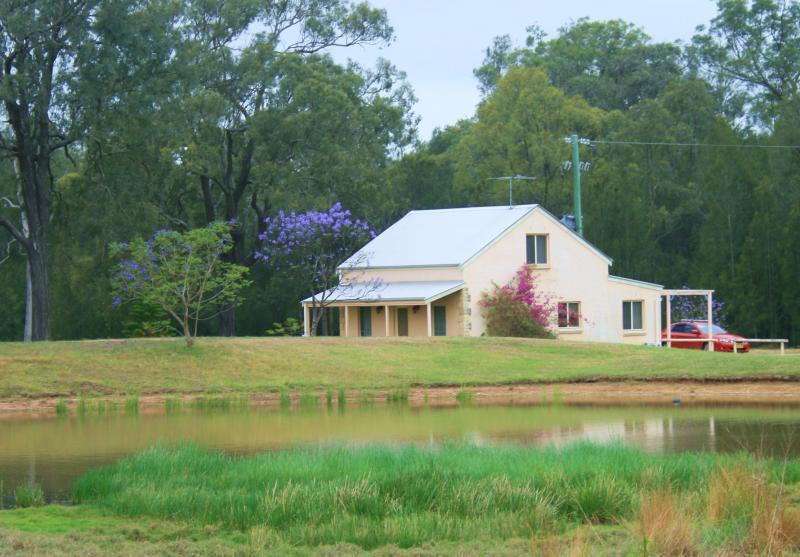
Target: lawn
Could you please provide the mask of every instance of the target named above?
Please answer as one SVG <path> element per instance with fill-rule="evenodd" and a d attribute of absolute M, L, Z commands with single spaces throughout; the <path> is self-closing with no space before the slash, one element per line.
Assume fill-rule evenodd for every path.
<path fill-rule="evenodd" d="M 357 339 L 327 338 L 200 338 L 195 348 L 187 348 L 181 339 L 115 340 L 35 343 L 0 343 L 0 397 L 58 397 L 82 394 L 243 393 L 274 391 L 284 388 L 315 389 L 388 389 L 412 386 L 463 385 L 469 386 L 539 382 L 589 381 L 603 378 L 643 380 L 654 378 L 694 379 L 787 377 L 800 379 L 800 362 L 796 353 L 781 357 L 773 350 L 739 355 L 627 345 L 538 340 L 485 338 L 379 338 Z"/>

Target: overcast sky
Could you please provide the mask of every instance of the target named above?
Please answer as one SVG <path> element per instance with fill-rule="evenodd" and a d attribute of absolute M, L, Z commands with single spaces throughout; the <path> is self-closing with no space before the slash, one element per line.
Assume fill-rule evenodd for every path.
<path fill-rule="evenodd" d="M 586 16 L 594 20 L 623 19 L 639 26 L 656 41 L 689 41 L 697 25 L 708 23 L 716 13 L 716 1 L 710 0 L 480 0 L 369 0 L 370 4 L 387 10 L 390 23 L 394 27 L 396 38 L 391 45 L 384 47 L 371 46 L 350 48 L 331 53 L 339 60 L 350 58 L 371 67 L 376 58 L 384 57 L 406 73 L 418 99 L 414 112 L 421 116 L 420 139 L 428 139 L 434 127 L 442 127 L 472 115 L 479 100 L 478 84 L 471 71 L 482 63 L 485 50 L 495 36 L 508 34 L 520 45 L 524 44 L 526 26 L 536 23 L 551 37 L 557 35 L 557 29 L 570 21 Z"/>

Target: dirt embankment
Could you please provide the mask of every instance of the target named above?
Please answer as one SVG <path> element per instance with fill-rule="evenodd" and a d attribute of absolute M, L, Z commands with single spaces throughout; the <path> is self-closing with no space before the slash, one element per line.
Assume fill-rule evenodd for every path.
<path fill-rule="evenodd" d="M 453 406 L 458 404 L 457 395 L 464 390 L 470 391 L 472 404 L 482 405 L 557 403 L 577 405 L 665 405 L 670 404 L 697 405 L 725 404 L 752 405 L 800 405 L 800 381 L 773 379 L 769 380 L 747 381 L 621 381 L 597 380 L 592 382 L 479 386 L 471 387 L 438 386 L 412 388 L 407 393 L 409 405 Z M 253 406 L 280 406 L 280 393 L 264 393 L 232 393 L 217 395 L 188 394 L 184 395 L 153 394 L 139 396 L 139 409 L 145 413 L 162 413 L 168 400 L 179 400 L 186 404 L 197 398 L 234 398 L 238 401 L 246 400 Z M 59 401 L 74 409 L 80 403 L 78 398 L 26 399 L 0 400 L 0 417 L 21 413 L 33 413 L 52 414 Z M 368 391 L 370 400 L 380 404 L 397 391 L 387 390 Z M 364 398 L 365 390 L 347 391 L 348 404 L 358 405 Z M 125 405 L 125 397 L 109 397 L 87 399 L 89 404 L 107 401 Z M 292 405 L 298 405 L 299 393 L 291 393 Z M 318 393 L 321 405 L 325 403 L 325 391 Z"/>

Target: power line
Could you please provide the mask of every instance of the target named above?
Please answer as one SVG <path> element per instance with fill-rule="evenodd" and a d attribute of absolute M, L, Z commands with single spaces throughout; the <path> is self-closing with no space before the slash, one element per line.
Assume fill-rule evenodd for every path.
<path fill-rule="evenodd" d="M 664 142 L 628 141 L 592 140 L 592 144 L 625 145 L 660 146 L 700 147 L 729 148 L 760 149 L 800 149 L 800 145 L 760 145 L 738 144 L 720 144 L 698 143 Z"/>

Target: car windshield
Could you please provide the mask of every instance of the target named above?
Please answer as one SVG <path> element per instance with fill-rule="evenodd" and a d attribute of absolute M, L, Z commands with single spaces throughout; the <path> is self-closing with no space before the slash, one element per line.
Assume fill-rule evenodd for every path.
<path fill-rule="evenodd" d="M 713 325 L 713 334 L 727 334 L 728 332 L 723 328 L 717 325 Z M 708 328 L 707 324 L 703 323 L 698 323 L 697 326 L 701 331 L 702 333 L 707 334 Z"/>

